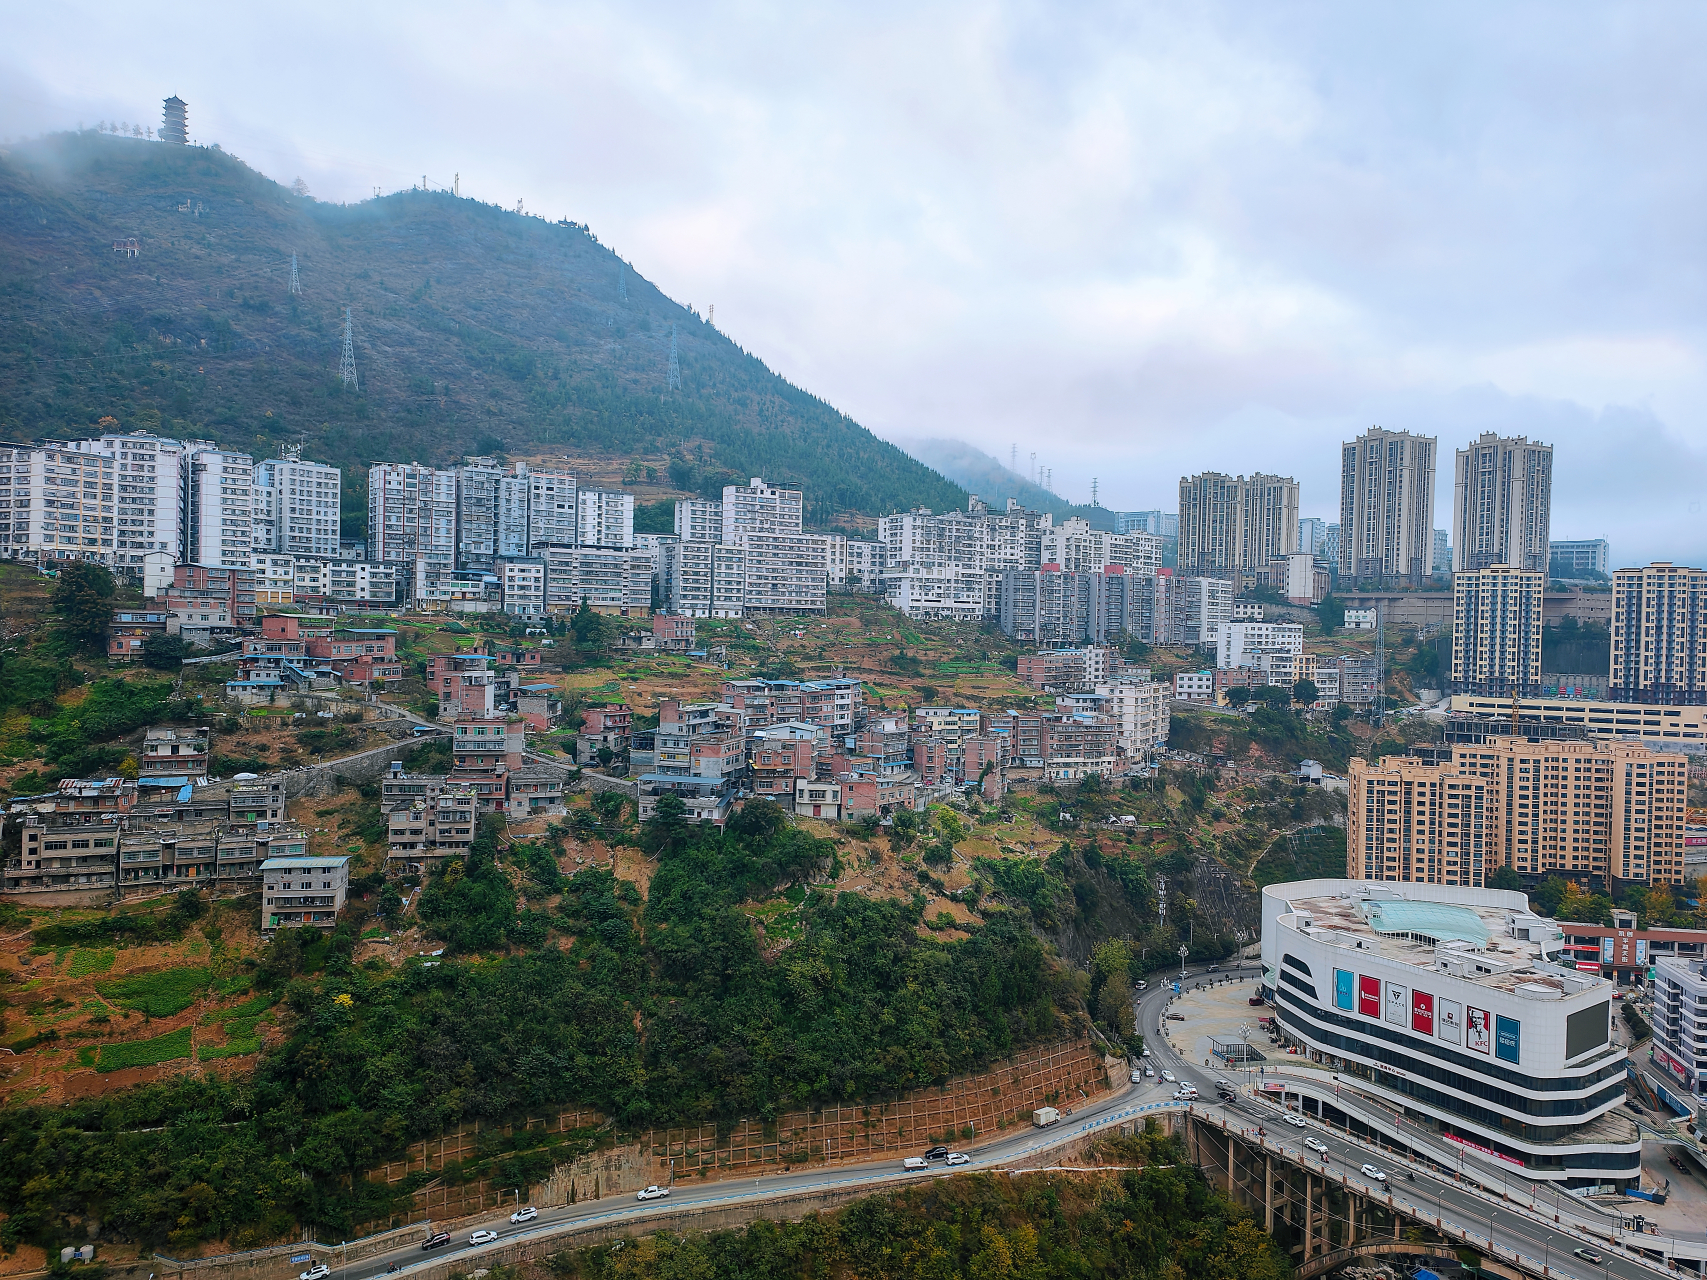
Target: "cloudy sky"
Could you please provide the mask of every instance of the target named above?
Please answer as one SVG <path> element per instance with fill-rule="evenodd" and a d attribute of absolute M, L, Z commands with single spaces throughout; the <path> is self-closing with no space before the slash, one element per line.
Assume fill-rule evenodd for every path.
<path fill-rule="evenodd" d="M 0 134 L 16 137 L 103 119 L 159 124 L 159 100 L 174 91 L 190 103 L 192 130 L 285 182 L 301 175 L 320 199 L 353 200 L 427 179 L 491 201 L 590 223 L 605 243 L 786 375 L 887 437 L 948 436 L 1051 466 L 1057 491 L 1082 501 L 1096 476 L 1105 506 L 1173 507 L 1182 472 L 1274 470 L 1301 480 L 1304 514 L 1337 517 L 1337 444 L 1372 423 L 1438 435 L 1444 457 L 1436 523 L 1448 523 L 1452 450 L 1484 429 L 1527 435 L 1556 445 L 1553 537 L 1610 537 L 1615 561 L 1707 559 L 1707 397 L 1702 324 L 1706 9 L 1676 4 L 956 4 L 295 4 L 284 9 L 186 3 L 157 8 L 7 2 L 0 60 Z"/>

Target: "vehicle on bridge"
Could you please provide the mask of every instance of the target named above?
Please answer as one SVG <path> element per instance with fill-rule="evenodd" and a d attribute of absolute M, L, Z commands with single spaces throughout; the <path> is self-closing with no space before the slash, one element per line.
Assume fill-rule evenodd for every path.
<path fill-rule="evenodd" d="M 647 1201 L 670 1196 L 670 1188 L 652 1185 L 637 1193 L 637 1201 Z"/>
<path fill-rule="evenodd" d="M 432 1235 L 422 1243 L 421 1247 L 423 1251 L 434 1249 L 450 1243 L 451 1237 L 448 1232 L 439 1232 Z"/>
<path fill-rule="evenodd" d="M 1366 1163 L 1360 1167 L 1363 1175 L 1373 1180 L 1380 1182 L 1387 1182 L 1387 1174 L 1372 1164 Z"/>
<path fill-rule="evenodd" d="M 470 1245 L 479 1245 L 494 1242 L 499 1239 L 499 1234 L 495 1230 L 481 1229 L 471 1233 L 469 1239 Z"/>
<path fill-rule="evenodd" d="M 514 1224 L 529 1221 L 538 1217 L 539 1210 L 531 1205 L 519 1209 L 510 1215 L 510 1222 Z"/>

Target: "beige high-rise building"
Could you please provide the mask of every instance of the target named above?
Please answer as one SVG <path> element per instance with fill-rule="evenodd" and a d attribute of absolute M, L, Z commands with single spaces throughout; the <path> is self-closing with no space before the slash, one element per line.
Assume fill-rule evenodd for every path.
<path fill-rule="evenodd" d="M 1472 774 L 1406 757 L 1383 757 L 1376 766 L 1361 758 L 1352 758 L 1348 772 L 1347 876 L 1351 879 L 1402 881 L 1415 883 L 1484 886 L 1484 872 L 1497 864 L 1486 861 L 1493 821 L 1490 782 Z"/>
<path fill-rule="evenodd" d="M 1530 886 L 1552 875 L 1609 892 L 1617 881 L 1675 884 L 1683 880 L 1683 832 L 1687 782 L 1687 757 L 1614 741 L 1491 736 L 1483 743 L 1456 746 L 1450 764 L 1430 764 L 1404 757 L 1384 757 L 1377 766 L 1353 758 L 1349 772 L 1347 872 L 1349 878 L 1479 885 L 1503 867 L 1512 867 Z"/>
<path fill-rule="evenodd" d="M 1342 482 L 1338 572 L 1343 583 L 1420 584 L 1429 576 L 1432 566 L 1436 439 L 1404 432 L 1374 428 L 1342 446 Z"/>
<path fill-rule="evenodd" d="M 1485 432 L 1475 443 L 1456 452 L 1453 521 L 1450 540 L 1454 573 L 1504 564 L 1547 573 L 1549 565 L 1552 446 L 1528 441 L 1525 437 L 1508 438 Z"/>
<path fill-rule="evenodd" d="M 1299 487 L 1293 478 L 1259 474 L 1235 477 L 1219 473 L 1205 473 L 1180 480 L 1178 567 L 1182 574 L 1228 576 L 1236 571 L 1265 569 L 1272 559 L 1297 551 Z"/>
<path fill-rule="evenodd" d="M 1451 679 L 1455 693 L 1528 696 L 1540 692 L 1544 573 L 1501 564 L 1475 571 L 1459 572 L 1454 577 L 1455 600 Z"/>
<path fill-rule="evenodd" d="M 1611 627 L 1610 696 L 1617 701 L 1683 705 L 1707 704 L 1707 571 L 1656 561 L 1648 566 L 1616 570 L 1613 576 L 1613 617 Z"/>
<path fill-rule="evenodd" d="M 1611 889 L 1613 880 L 1679 884 L 1683 877 L 1683 834 L 1687 785 L 1687 758 L 1681 754 L 1655 752 L 1637 744 L 1605 740 L 1537 739 L 1503 736 L 1453 749 L 1453 769 L 1485 778 L 1492 788 L 1488 870 L 1511 865 L 1529 884 L 1553 875 Z"/>

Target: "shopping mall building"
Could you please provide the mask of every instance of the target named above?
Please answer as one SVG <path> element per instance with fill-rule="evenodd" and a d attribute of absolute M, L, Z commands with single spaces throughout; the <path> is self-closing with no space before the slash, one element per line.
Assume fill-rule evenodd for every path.
<path fill-rule="evenodd" d="M 1267 886 L 1262 892 L 1263 957 L 1282 1035 L 1349 1085 L 1444 1138 L 1491 1154 L 1536 1179 L 1575 1189 L 1618 1187 L 1639 1182 L 1641 1141 L 1634 1124 L 1616 1109 L 1625 1097 L 1626 1052 L 1611 1039 L 1613 983 L 1575 968 L 1558 925 L 1532 913 L 1522 893 L 1452 885 L 1322 879 Z"/>

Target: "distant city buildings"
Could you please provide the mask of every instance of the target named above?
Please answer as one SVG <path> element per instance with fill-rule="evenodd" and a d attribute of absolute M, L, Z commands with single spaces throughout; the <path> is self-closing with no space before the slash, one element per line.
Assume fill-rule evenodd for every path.
<path fill-rule="evenodd" d="M 1355 584 L 1419 586 L 1431 573 L 1436 439 L 1405 432 L 1374 428 L 1342 446 L 1340 533 L 1337 566 L 1342 588 Z"/>
<path fill-rule="evenodd" d="M 1519 437 L 1507 438 L 1485 432 L 1478 440 L 1456 454 L 1452 531 L 1453 571 L 1476 570 L 1503 564 L 1546 573 L 1548 569 L 1553 447 Z"/>
<path fill-rule="evenodd" d="M 1548 548 L 1549 565 L 1548 572 L 1553 576 L 1569 578 L 1578 577 L 1606 577 L 1610 571 L 1610 548 L 1606 539 L 1551 541 Z"/>
<path fill-rule="evenodd" d="M 1254 571 L 1265 567 L 1272 559 L 1298 551 L 1299 523 L 1299 486 L 1292 478 L 1258 474 L 1247 477 L 1210 472 L 1181 479 L 1179 489 L 1179 542 L 1177 565 L 1181 574 L 1235 577 L 1240 570 Z"/>

